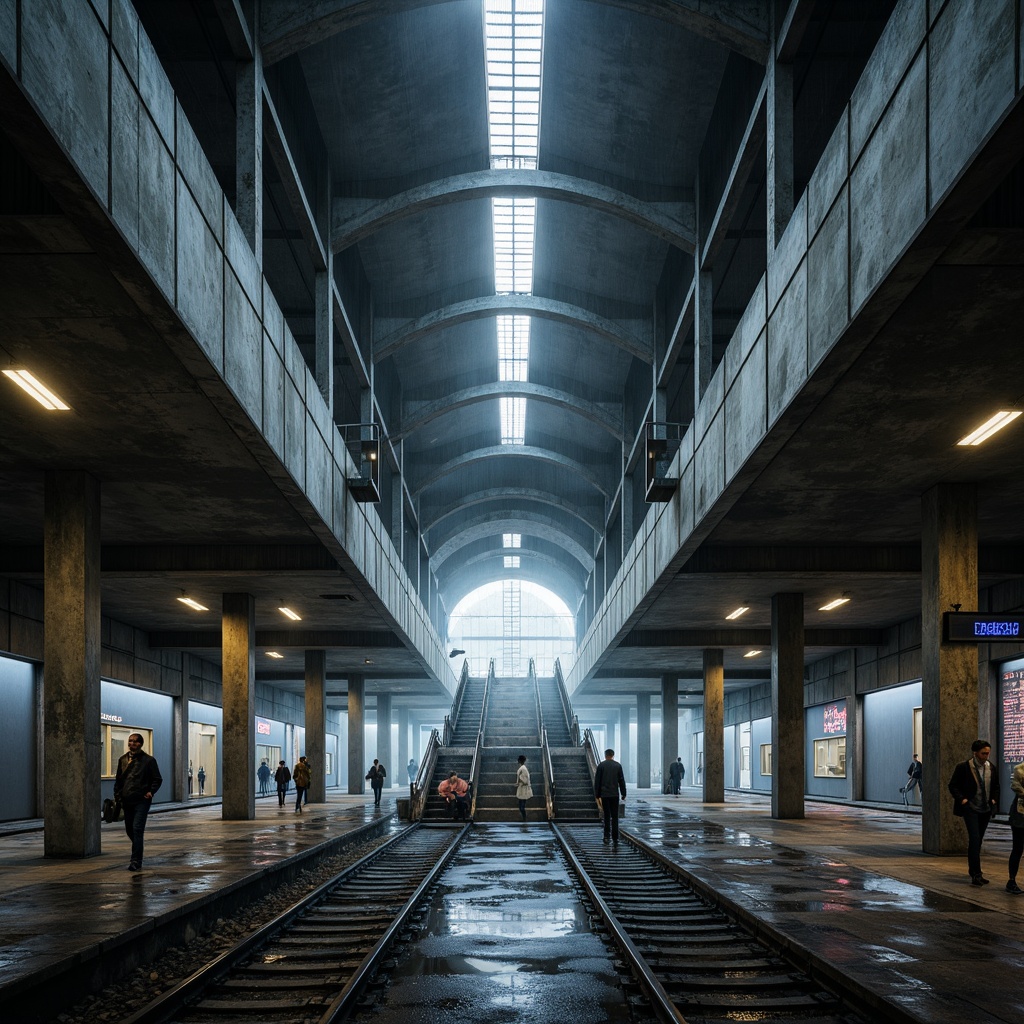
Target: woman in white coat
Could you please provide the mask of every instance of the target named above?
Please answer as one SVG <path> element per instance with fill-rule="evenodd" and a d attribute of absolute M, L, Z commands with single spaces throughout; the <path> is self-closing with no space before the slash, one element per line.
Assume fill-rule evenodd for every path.
<path fill-rule="evenodd" d="M 527 820 L 526 809 L 526 801 L 534 796 L 529 771 L 526 765 L 526 758 L 523 754 L 518 759 L 518 766 L 516 780 L 516 795 L 521 816 L 524 824 Z"/>

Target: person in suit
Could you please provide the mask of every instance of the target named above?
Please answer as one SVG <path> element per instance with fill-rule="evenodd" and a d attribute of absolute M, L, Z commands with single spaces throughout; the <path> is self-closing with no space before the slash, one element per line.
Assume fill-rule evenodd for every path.
<path fill-rule="evenodd" d="M 277 784 L 277 791 L 279 807 L 285 807 L 285 799 L 288 787 L 291 780 L 291 773 L 284 760 L 280 760 L 274 777 Z"/>
<path fill-rule="evenodd" d="M 622 767 L 614 758 L 614 750 L 610 748 L 605 750 L 605 759 L 597 768 L 595 773 L 594 788 L 595 797 L 600 801 L 603 813 L 604 831 L 603 842 L 617 845 L 619 838 L 619 796 L 624 802 L 627 794 Z"/>
<path fill-rule="evenodd" d="M 977 739 L 972 744 L 972 758 L 957 764 L 947 787 L 954 799 L 953 813 L 963 819 L 968 835 L 968 848 L 967 857 L 971 884 L 978 886 L 988 884 L 989 880 L 983 877 L 980 858 L 982 841 L 992 815 L 998 806 L 999 792 L 999 781 L 997 773 L 989 762 L 991 746 L 987 740 Z"/>

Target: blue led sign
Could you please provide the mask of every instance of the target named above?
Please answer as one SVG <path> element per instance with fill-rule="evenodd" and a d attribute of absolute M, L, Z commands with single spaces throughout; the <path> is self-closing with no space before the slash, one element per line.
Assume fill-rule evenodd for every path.
<path fill-rule="evenodd" d="M 992 615 L 968 612 L 949 612 L 944 615 L 944 637 L 947 642 L 1012 642 L 1024 636 L 1024 617 L 1016 615 Z"/>

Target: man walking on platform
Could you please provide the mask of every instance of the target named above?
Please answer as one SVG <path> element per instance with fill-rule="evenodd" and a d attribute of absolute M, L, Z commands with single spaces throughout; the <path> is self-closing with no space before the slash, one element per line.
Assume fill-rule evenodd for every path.
<path fill-rule="evenodd" d="M 987 884 L 989 880 L 983 877 L 980 858 L 981 844 L 991 816 L 998 807 L 999 793 L 999 778 L 989 762 L 991 746 L 987 740 L 977 739 L 972 745 L 973 756 L 967 761 L 957 764 L 948 785 L 948 789 L 954 798 L 954 814 L 963 818 L 968 836 L 968 851 L 967 855 L 971 884 L 979 886 Z"/>
<path fill-rule="evenodd" d="M 291 773 L 284 760 L 280 760 L 274 777 L 277 784 L 277 791 L 279 807 L 285 807 L 285 798 L 289 784 L 291 780 Z"/>
<path fill-rule="evenodd" d="M 681 757 L 677 757 L 676 761 L 672 763 L 669 769 L 670 786 L 672 795 L 679 796 L 682 781 L 685 777 L 685 768 L 682 763 Z"/>
<path fill-rule="evenodd" d="M 921 780 L 923 767 L 917 754 L 913 754 L 913 759 L 907 770 L 908 781 L 902 791 L 905 805 L 910 804 L 910 795 L 915 787 L 919 790 L 919 794 L 923 799 L 923 790 L 921 784 Z"/>
<path fill-rule="evenodd" d="M 301 813 L 303 800 L 305 793 L 309 786 L 311 781 L 311 771 L 304 757 L 301 757 L 292 770 L 292 778 L 296 787 L 296 798 L 295 813 Z"/>
<path fill-rule="evenodd" d="M 611 842 L 617 845 L 619 838 L 619 795 L 625 801 L 627 791 L 621 764 L 614 760 L 614 750 L 610 748 L 605 750 L 605 759 L 597 768 L 595 773 L 594 788 L 595 797 L 600 801 L 603 813 L 604 829 L 603 842 L 607 843 Z"/>
<path fill-rule="evenodd" d="M 143 751 L 143 736 L 137 732 L 128 736 L 128 752 L 119 759 L 114 784 L 114 801 L 123 807 L 125 830 L 132 843 L 129 871 L 137 871 L 141 869 L 143 859 L 144 833 L 153 796 L 160 787 L 162 780 L 156 759 Z"/>

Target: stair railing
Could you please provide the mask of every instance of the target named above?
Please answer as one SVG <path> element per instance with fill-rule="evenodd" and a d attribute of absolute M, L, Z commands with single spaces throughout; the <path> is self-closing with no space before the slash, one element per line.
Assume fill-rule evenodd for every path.
<path fill-rule="evenodd" d="M 572 713 L 571 706 L 566 689 L 559 660 L 556 659 L 553 668 L 553 673 L 556 685 L 556 689 L 560 700 L 566 725 L 569 730 L 573 745 L 579 745 L 581 741 L 580 737 L 578 720 Z"/>
<path fill-rule="evenodd" d="M 469 665 L 468 660 L 463 662 L 463 666 L 459 682 L 450 713 L 444 718 L 444 733 L 443 740 L 445 746 L 450 745 L 458 721 L 458 717 L 469 680 Z"/>
<path fill-rule="evenodd" d="M 528 673 L 530 679 L 532 680 L 534 693 L 537 718 L 538 731 L 543 736 L 544 731 L 543 710 L 540 696 L 539 685 L 535 669 L 534 659 L 530 657 Z"/>
<path fill-rule="evenodd" d="M 494 672 L 494 663 L 492 658 L 489 664 L 488 672 L 485 681 L 483 698 L 481 704 L 480 720 L 478 730 L 481 737 L 481 746 L 486 723 L 491 689 L 495 679 Z"/>
<path fill-rule="evenodd" d="M 470 819 L 475 818 L 476 807 L 478 792 L 478 783 L 483 734 L 482 729 L 478 730 L 474 752 L 469 773 L 469 780 L 472 785 L 472 797 L 469 814 Z"/>
<path fill-rule="evenodd" d="M 439 751 L 442 744 L 437 729 L 433 729 L 428 739 L 425 752 L 420 764 L 416 779 L 410 786 L 410 821 L 419 820 L 422 816 L 425 804 L 429 794 L 429 785 L 435 770 Z"/>
<path fill-rule="evenodd" d="M 592 779 L 598 765 L 602 761 L 593 731 L 589 728 L 585 730 L 583 744 L 586 751 L 587 760 Z"/>
<path fill-rule="evenodd" d="M 541 731 L 542 748 L 541 755 L 544 784 L 544 793 L 548 820 L 552 820 L 555 816 L 554 806 L 555 786 L 555 781 L 546 728 L 542 724 Z"/>

